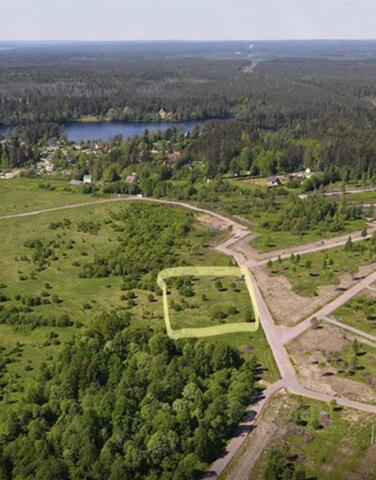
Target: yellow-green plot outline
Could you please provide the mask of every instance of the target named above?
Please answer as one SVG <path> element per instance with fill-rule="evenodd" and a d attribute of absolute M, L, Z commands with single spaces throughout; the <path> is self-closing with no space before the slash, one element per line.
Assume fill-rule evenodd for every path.
<path fill-rule="evenodd" d="M 259 329 L 260 319 L 257 302 L 252 280 L 249 272 L 246 267 L 242 266 L 240 268 L 236 267 L 178 267 L 165 269 L 158 274 L 157 283 L 163 294 L 163 302 L 164 316 L 167 333 L 169 337 L 175 340 L 185 338 L 199 338 L 233 333 L 248 332 L 254 333 Z M 184 328 L 177 330 L 172 329 L 169 313 L 168 299 L 166 279 L 173 277 L 179 277 L 181 276 L 205 277 L 208 276 L 234 276 L 240 278 L 244 278 L 249 294 L 255 317 L 255 322 L 247 323 L 247 322 L 227 324 L 209 327 L 191 328 Z"/>

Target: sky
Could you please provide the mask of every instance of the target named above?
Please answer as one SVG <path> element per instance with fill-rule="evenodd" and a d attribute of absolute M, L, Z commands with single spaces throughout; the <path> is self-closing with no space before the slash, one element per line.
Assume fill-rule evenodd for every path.
<path fill-rule="evenodd" d="M 284 39 L 376 39 L 376 0 L 0 0 L 0 40 L 201 40 L 251 40 Z"/>

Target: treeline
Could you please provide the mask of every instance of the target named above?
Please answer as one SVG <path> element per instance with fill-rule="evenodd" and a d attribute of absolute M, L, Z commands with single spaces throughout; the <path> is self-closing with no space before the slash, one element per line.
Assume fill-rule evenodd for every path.
<path fill-rule="evenodd" d="M 3 479 L 59 479 L 160 480 L 188 480 L 200 478 L 206 463 L 212 461 L 221 451 L 227 439 L 243 415 L 245 408 L 258 394 L 254 384 L 257 366 L 254 360 L 244 360 L 236 349 L 220 342 L 190 341 L 173 342 L 162 334 L 152 334 L 150 330 L 132 329 L 110 315 L 64 346 L 59 358 L 52 367 L 42 366 L 39 376 L 16 407 L 8 413 L 2 424 L 0 459 L 0 474 Z"/>
<path fill-rule="evenodd" d="M 319 194 L 315 194 L 303 200 L 293 196 L 283 207 L 278 213 L 275 219 L 271 221 L 262 222 L 263 226 L 269 228 L 273 231 L 287 231 L 298 235 L 319 227 L 324 231 L 338 232 L 344 229 L 345 222 L 349 220 L 362 219 L 363 211 L 362 207 L 347 205 L 344 200 L 340 206 L 336 201 Z"/>

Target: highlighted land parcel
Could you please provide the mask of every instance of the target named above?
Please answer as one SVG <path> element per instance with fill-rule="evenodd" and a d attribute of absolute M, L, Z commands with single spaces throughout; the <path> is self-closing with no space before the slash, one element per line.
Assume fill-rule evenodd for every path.
<path fill-rule="evenodd" d="M 176 267 L 163 270 L 158 274 L 157 283 L 163 294 L 163 301 L 164 315 L 167 333 L 173 340 L 185 338 L 199 338 L 232 333 L 247 332 L 254 332 L 258 330 L 259 326 L 260 318 L 255 294 L 251 277 L 247 268 L 243 267 Z M 166 280 L 178 277 L 192 277 L 196 278 L 205 277 L 235 277 L 243 279 L 247 288 L 254 315 L 254 321 L 250 322 L 246 321 L 240 322 L 223 324 L 207 327 L 173 329 L 170 317 L 168 295 L 168 288 Z M 226 295 L 225 291 L 222 295 Z"/>

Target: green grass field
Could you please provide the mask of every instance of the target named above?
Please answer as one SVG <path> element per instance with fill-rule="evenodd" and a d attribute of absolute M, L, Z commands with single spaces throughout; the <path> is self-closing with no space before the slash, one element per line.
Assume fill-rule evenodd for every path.
<path fill-rule="evenodd" d="M 0 179 L 0 216 L 2 216 L 54 207 L 58 207 L 70 204 L 81 203 L 90 201 L 90 196 L 82 194 L 79 190 L 69 187 L 67 180 L 48 180 L 18 177 L 10 180 Z M 49 188 L 40 188 L 40 185 L 49 185 Z"/>
<path fill-rule="evenodd" d="M 357 296 L 335 311 L 333 315 L 338 320 L 351 326 L 359 329 L 367 333 L 376 334 L 376 299 L 364 293 L 362 293 Z"/>
<path fill-rule="evenodd" d="M 261 417 L 267 421 L 274 409 L 279 408 L 278 415 L 272 422 L 277 427 L 277 431 L 272 440 L 273 447 L 281 451 L 287 463 L 297 466 L 302 465 L 305 470 L 306 478 L 321 480 L 338 480 L 364 478 L 373 479 L 376 465 L 374 453 L 374 447 L 370 447 L 372 427 L 376 421 L 376 416 L 349 410 L 334 410 L 326 404 L 290 395 L 288 399 L 284 398 L 283 407 L 277 397 L 273 399 Z M 252 472 L 250 478 L 260 480 L 267 479 L 267 463 L 269 449 L 265 449 Z"/>
<path fill-rule="evenodd" d="M 273 262 L 269 269 L 271 275 L 284 275 L 290 282 L 295 292 L 301 295 L 311 297 L 316 295 L 318 286 L 334 285 L 339 283 L 341 275 L 347 273 L 354 275 L 357 273 L 359 266 L 371 263 L 375 260 L 374 242 L 366 240 L 362 242 L 353 244 L 352 248 L 348 250 L 344 247 L 332 249 L 325 251 L 305 255 L 301 257 L 296 256 L 291 259 L 287 259 Z"/>
<path fill-rule="evenodd" d="M 234 277 L 206 277 L 198 278 L 187 277 L 178 279 L 169 279 L 168 286 L 170 291 L 169 302 L 171 314 L 170 313 L 173 328 L 178 329 L 186 327 L 202 327 L 211 326 L 224 323 L 232 323 L 249 321 L 254 321 L 254 316 L 248 290 L 243 279 Z"/>

